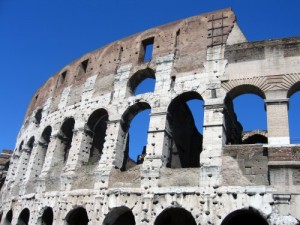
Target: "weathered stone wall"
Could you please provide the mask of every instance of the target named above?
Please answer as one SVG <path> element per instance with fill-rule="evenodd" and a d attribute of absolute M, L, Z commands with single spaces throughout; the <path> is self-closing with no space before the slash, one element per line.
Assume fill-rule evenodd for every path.
<path fill-rule="evenodd" d="M 290 145 L 288 126 L 288 102 L 291 95 L 300 89 L 300 38 L 272 40 L 249 43 L 238 27 L 234 13 L 229 8 L 219 11 L 192 17 L 148 30 L 115 42 L 84 56 L 63 68 L 43 85 L 34 96 L 28 108 L 24 123 L 20 131 L 2 192 L 1 212 L 3 213 L 2 224 L 95 224 L 116 225 L 121 223 L 146 225 L 150 224 L 161 225 L 171 221 L 172 225 L 182 223 L 228 225 L 232 223 L 261 224 L 297 224 L 300 218 L 299 199 L 299 171 L 298 146 Z M 264 99 L 267 113 L 268 130 L 265 134 L 268 143 L 242 145 L 242 128 L 236 118 L 232 104 L 233 98 L 246 93 L 253 93 Z M 135 141 L 127 135 L 131 121 L 137 114 L 146 109 L 151 110 L 146 149 L 138 166 L 128 158 L 128 141 Z M 186 106 L 186 102 L 195 99 L 204 101 L 204 114 L 203 133 L 199 134 L 189 111 Z M 155 91 L 134 95 L 134 90 L 146 77 L 155 79 Z M 152 60 L 144 60 L 145 49 L 153 43 Z"/>

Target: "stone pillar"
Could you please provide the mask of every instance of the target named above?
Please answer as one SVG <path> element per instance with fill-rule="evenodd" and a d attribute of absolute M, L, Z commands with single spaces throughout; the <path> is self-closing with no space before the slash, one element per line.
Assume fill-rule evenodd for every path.
<path fill-rule="evenodd" d="M 167 165 L 169 158 L 169 150 L 168 139 L 169 137 L 166 128 L 166 120 L 167 112 L 162 112 L 160 113 L 153 113 L 150 115 L 150 119 L 148 135 L 147 139 L 146 154 L 144 161 L 142 165 L 141 174 L 142 179 L 141 182 L 141 186 L 145 189 L 151 188 L 157 186 L 159 175 L 160 168 Z"/>
<path fill-rule="evenodd" d="M 126 145 L 126 137 L 124 137 L 125 133 L 122 129 L 121 126 L 120 120 L 107 121 L 107 125 L 105 141 L 103 146 L 102 155 L 100 160 L 99 165 L 96 170 L 97 183 L 96 181 L 94 189 L 106 188 L 108 184 L 108 181 L 111 170 L 114 166 L 121 169 L 123 161 L 124 152 Z"/>
<path fill-rule="evenodd" d="M 209 99 L 205 101 L 204 112 L 203 137 L 203 145 L 202 152 L 200 156 L 200 164 L 201 168 L 200 183 L 201 186 L 213 186 L 219 184 L 220 180 L 220 172 L 222 161 L 222 147 L 225 142 L 224 121 L 224 116 L 223 111 L 224 107 L 223 103 L 221 99 Z"/>
<path fill-rule="evenodd" d="M 271 145 L 283 145 L 290 144 L 289 130 L 288 117 L 288 99 L 266 99 L 265 102 L 267 114 L 268 134 L 268 144 Z"/>
<path fill-rule="evenodd" d="M 81 166 L 83 162 L 87 162 L 89 157 L 90 143 L 90 139 L 86 133 L 84 128 L 82 127 L 75 130 L 74 131 L 72 139 L 72 145 L 69 151 L 68 157 L 64 168 L 64 172 L 69 174 L 75 172 L 76 169 Z"/>

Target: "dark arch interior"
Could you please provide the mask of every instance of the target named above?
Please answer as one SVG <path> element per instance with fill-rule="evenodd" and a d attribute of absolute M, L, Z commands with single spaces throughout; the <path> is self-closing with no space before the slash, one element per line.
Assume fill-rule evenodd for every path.
<path fill-rule="evenodd" d="M 107 215 L 104 220 L 103 225 L 135 225 L 135 220 L 134 216 L 132 212 L 129 208 L 122 206 L 124 207 L 117 207 L 111 210 Z"/>
<path fill-rule="evenodd" d="M 129 80 L 128 85 L 132 94 L 135 94 L 137 88 L 144 80 L 148 78 L 153 79 L 155 79 L 155 74 L 153 70 L 149 68 L 145 68 L 147 69 L 140 70 L 135 73 Z M 154 86 L 153 89 L 154 91 Z"/>
<path fill-rule="evenodd" d="M 129 157 L 129 154 L 131 154 L 131 151 L 130 146 L 135 143 L 129 143 L 131 139 L 131 141 L 141 141 L 136 138 L 137 134 L 129 131 L 130 127 L 130 126 L 133 119 L 141 112 L 148 109 L 151 109 L 149 104 L 144 102 L 139 102 L 127 109 L 125 113 L 123 114 L 121 123 L 122 131 L 123 129 L 125 139 L 124 146 L 126 146 L 124 153 L 123 159 L 123 163 L 121 168 L 121 172 L 127 170 L 132 167 L 133 167 L 137 164 L 141 164 L 143 161 L 144 157 L 146 154 L 146 147 L 147 137 L 145 138 L 146 140 L 142 141 L 144 145 L 145 146 L 140 149 L 134 149 L 136 153 L 138 155 L 136 160 Z M 147 126 L 147 128 L 139 130 L 139 134 L 147 134 L 148 128 Z M 142 121 L 142 123 L 146 123 L 150 121 L 149 116 L 144 120 L 149 120 L 147 121 Z M 131 137 L 129 137 L 130 135 L 131 133 Z"/>
<path fill-rule="evenodd" d="M 85 209 L 81 207 L 73 210 L 72 210 L 67 218 L 67 224 L 70 225 L 87 225 L 89 221 L 87 213 Z"/>
<path fill-rule="evenodd" d="M 19 151 L 23 149 L 23 146 L 24 142 L 23 140 L 20 144 L 18 149 Z"/>
<path fill-rule="evenodd" d="M 27 143 L 27 148 L 28 146 L 29 150 L 32 150 L 34 144 L 35 138 L 33 137 L 31 137 Z"/>
<path fill-rule="evenodd" d="M 202 151 L 202 143 L 203 137 L 196 127 L 194 118 L 192 113 L 187 103 L 190 100 L 198 100 L 202 101 L 201 97 L 198 93 L 194 92 L 189 92 L 181 95 L 175 98 L 171 103 L 168 109 L 168 113 L 167 118 L 168 124 L 167 128 L 169 136 L 169 150 L 170 148 L 169 158 L 167 166 L 173 168 L 177 168 L 200 167 L 200 154 Z"/>
<path fill-rule="evenodd" d="M 225 218 L 221 224 L 222 225 L 241 225 L 239 224 L 248 225 L 268 225 L 267 221 L 256 211 L 252 210 L 238 210 L 231 213 Z"/>
<path fill-rule="evenodd" d="M 106 134 L 108 115 L 107 111 L 103 109 L 98 109 L 100 110 L 97 110 L 93 113 L 92 114 L 88 120 L 87 124 L 89 129 L 86 133 L 92 138 L 92 142 L 90 150 L 89 161 L 90 162 L 94 163 L 100 160 L 102 153 L 104 143 Z"/>
<path fill-rule="evenodd" d="M 49 144 L 52 131 L 52 130 L 51 126 L 47 126 L 44 130 L 41 137 L 42 137 L 41 141 L 43 145 L 44 144 L 48 146 L 48 144 Z"/>
<path fill-rule="evenodd" d="M 10 209 L 6 215 L 4 223 L 4 225 L 10 225 L 12 221 L 13 215 L 12 209 L 11 211 Z"/>
<path fill-rule="evenodd" d="M 73 136 L 73 131 L 75 123 L 75 120 L 72 118 L 68 118 L 63 124 L 61 128 L 60 134 L 58 136 L 63 144 L 64 146 L 64 161 L 65 163 L 68 157 L 69 151 L 70 150 Z"/>
<path fill-rule="evenodd" d="M 242 144 L 263 144 L 268 143 L 268 140 L 266 136 L 259 134 L 255 134 L 251 136 L 250 136 L 242 142 L 244 143 Z"/>
<path fill-rule="evenodd" d="M 186 210 L 182 208 L 170 208 L 163 211 L 163 212 L 159 214 L 154 223 L 154 225 L 196 225 L 196 224 L 195 220 L 191 213 Z"/>
<path fill-rule="evenodd" d="M 38 109 L 35 115 L 35 119 L 37 124 L 40 124 L 40 122 L 42 118 L 42 112 L 43 110 L 42 109 Z"/>
<path fill-rule="evenodd" d="M 29 220 L 30 216 L 30 212 L 29 209 L 25 208 L 27 209 L 23 209 L 19 216 L 18 221 L 18 225 L 28 225 Z"/>
<path fill-rule="evenodd" d="M 52 225 L 53 221 L 53 212 L 52 208 L 48 207 L 48 208 L 44 210 L 42 217 L 42 225 Z"/>

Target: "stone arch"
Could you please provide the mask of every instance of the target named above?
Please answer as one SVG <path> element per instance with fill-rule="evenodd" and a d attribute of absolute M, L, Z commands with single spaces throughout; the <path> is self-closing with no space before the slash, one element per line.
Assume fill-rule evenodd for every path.
<path fill-rule="evenodd" d="M 164 210 L 159 214 L 155 220 L 154 225 L 183 225 L 181 224 L 190 225 L 196 225 L 196 222 L 194 218 L 190 212 L 183 208 L 177 207 L 171 207 L 173 208 L 168 208 Z"/>
<path fill-rule="evenodd" d="M 11 225 L 11 224 L 13 217 L 13 211 L 10 209 L 6 214 L 5 219 L 4 217 L 3 225 Z"/>
<path fill-rule="evenodd" d="M 122 162 L 117 163 L 120 165 L 118 167 L 123 171 L 124 171 L 138 164 L 142 163 L 144 157 L 146 153 L 146 150 L 144 146 L 144 148 L 141 155 L 137 157 L 141 159 L 142 160 L 136 162 L 132 159 L 130 159 L 129 154 L 129 130 L 131 122 L 135 117 L 137 114 L 145 110 L 150 109 L 151 109 L 150 105 L 146 102 L 138 102 L 131 106 L 123 113 L 120 124 L 121 126 L 121 130 L 119 134 L 120 144 L 123 148 L 122 151 L 118 151 L 117 153 L 117 157 L 118 159 L 122 159 Z"/>
<path fill-rule="evenodd" d="M 42 117 L 43 109 L 42 108 L 38 108 L 40 109 L 36 109 L 38 110 L 36 111 L 34 116 L 35 122 L 38 126 L 39 125 L 41 121 Z"/>
<path fill-rule="evenodd" d="M 147 68 L 139 70 L 133 74 L 130 78 L 128 82 L 129 91 L 131 95 L 134 95 L 137 88 L 144 80 L 148 78 L 156 80 L 155 79 L 155 73 L 153 69 L 147 67 Z M 153 90 L 154 92 L 154 88 L 153 86 Z"/>
<path fill-rule="evenodd" d="M 82 207 L 77 207 L 69 212 L 66 217 L 66 224 L 69 225 L 87 225 L 89 221 L 89 220 L 86 209 Z"/>
<path fill-rule="evenodd" d="M 60 140 L 59 152 L 60 151 L 62 151 L 62 154 L 60 154 L 60 160 L 58 161 L 62 161 L 65 163 L 67 160 L 69 153 L 69 151 L 71 147 L 74 130 L 75 121 L 74 118 L 71 117 L 66 119 L 65 120 L 63 123 L 57 136 Z"/>
<path fill-rule="evenodd" d="M 37 224 L 42 225 L 52 225 L 53 223 L 54 214 L 53 213 L 53 209 L 50 207 L 46 207 L 42 209 L 42 214 L 40 218 L 39 217 L 38 222 Z"/>
<path fill-rule="evenodd" d="M 227 215 L 222 222 L 221 225 L 237 225 L 241 224 L 248 225 L 254 225 L 252 224 L 259 225 L 268 225 L 268 223 L 264 217 L 256 210 L 252 208 L 248 208 L 250 209 L 242 209 L 234 211 Z"/>
<path fill-rule="evenodd" d="M 264 144 L 268 143 L 267 131 L 257 130 L 253 130 L 255 131 L 248 132 L 244 132 L 242 136 L 242 143 L 245 144 L 255 144 L 260 143 Z"/>
<path fill-rule="evenodd" d="M 122 207 L 116 207 L 110 210 L 110 211 L 106 216 L 103 222 L 103 225 L 133 225 L 137 224 L 135 222 L 134 214 L 133 216 L 132 210 L 125 206 L 120 206 Z"/>
<path fill-rule="evenodd" d="M 30 212 L 28 208 L 24 208 L 26 209 L 23 209 L 19 215 L 17 223 L 19 225 L 28 225 L 28 224 L 30 217 Z"/>
<path fill-rule="evenodd" d="M 166 133 L 168 141 L 168 152 L 163 153 L 168 160 L 166 167 L 177 168 L 200 167 L 200 154 L 202 151 L 202 144 L 203 136 L 197 129 L 195 123 L 194 118 L 190 109 L 187 104 L 188 101 L 193 100 L 198 100 L 203 101 L 202 96 L 198 93 L 194 91 L 190 91 L 179 95 L 173 99 L 168 108 L 167 113 L 167 118 Z"/>
<path fill-rule="evenodd" d="M 253 94 L 259 97 L 263 100 L 266 98 L 265 94 L 263 90 L 257 86 L 250 84 L 242 84 L 234 87 L 228 91 L 224 101 L 226 108 L 225 106 L 224 115 L 225 119 L 226 135 L 226 143 L 229 144 L 242 144 L 242 137 L 243 127 L 241 123 L 239 122 L 236 114 L 234 108 L 233 100 L 238 97 L 245 94 Z"/>
<path fill-rule="evenodd" d="M 105 141 L 106 132 L 108 119 L 108 112 L 104 109 L 96 109 L 90 116 L 87 122 L 87 126 L 86 133 L 89 138 L 90 139 L 87 141 L 91 143 L 89 155 L 89 162 L 90 162 L 94 163 L 99 161 L 101 157 L 104 143 Z"/>
<path fill-rule="evenodd" d="M 287 98 L 289 98 L 294 94 L 299 91 L 300 91 L 300 81 L 299 81 L 295 83 L 288 89 L 287 94 Z"/>
<path fill-rule="evenodd" d="M 33 168 L 33 174 L 30 176 L 37 176 L 41 173 L 45 160 L 48 147 L 49 144 L 51 139 L 52 128 L 51 126 L 47 126 L 43 131 L 40 138 L 38 142 L 38 148 L 36 153 L 34 162 L 33 163 L 35 164 Z"/>

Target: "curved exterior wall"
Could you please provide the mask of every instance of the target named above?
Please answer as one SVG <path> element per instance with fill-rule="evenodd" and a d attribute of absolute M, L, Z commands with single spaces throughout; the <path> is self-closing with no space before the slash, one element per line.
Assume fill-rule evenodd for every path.
<path fill-rule="evenodd" d="M 151 29 L 115 42 L 85 55 L 62 69 L 52 77 L 37 91 L 28 108 L 24 123 L 20 131 L 2 192 L 2 224 L 25 224 L 30 210 L 28 224 L 42 224 L 43 213 L 49 206 L 53 212 L 53 224 L 76 224 L 70 220 L 74 209 L 85 209 L 90 224 L 117 224 L 117 218 L 126 210 L 131 211 L 136 224 L 157 224 L 164 223 L 160 216 L 169 211 L 175 215 L 177 209 L 197 224 L 230 224 L 230 218 L 245 212 L 254 217 L 259 217 L 271 224 L 296 224 L 300 218 L 299 197 L 300 173 L 299 146 L 290 144 L 288 125 L 288 107 L 289 97 L 300 88 L 300 38 L 261 41 L 252 43 L 248 42 L 238 27 L 234 13 L 229 9 L 223 10 L 189 18 Z M 241 145 L 241 129 L 232 107 L 232 99 L 244 93 L 254 93 L 264 99 L 268 126 L 268 143 Z M 135 114 L 147 108 L 151 110 L 146 150 L 143 163 L 130 168 L 125 166 L 127 128 Z M 195 127 L 189 123 L 190 115 L 182 105 L 189 99 L 201 99 L 204 103 L 204 114 L 203 135 L 197 139 L 189 139 L 188 143 L 173 131 L 180 125 L 185 133 L 193 133 Z M 93 131 L 89 123 L 94 123 L 92 114 L 105 119 L 103 124 L 106 128 L 103 138 L 103 149 L 98 161 L 89 159 Z M 174 145 L 171 140 L 178 144 L 196 146 L 189 149 L 202 149 L 194 161 L 193 155 L 184 162 L 186 166 L 170 162 Z M 133 89 L 146 77 L 155 77 L 155 91 L 134 96 Z M 153 42 L 152 60 L 144 62 L 144 47 Z M 182 119 L 171 126 L 169 116 L 174 118 L 177 112 Z M 123 223 L 131 223 L 124 219 Z"/>

